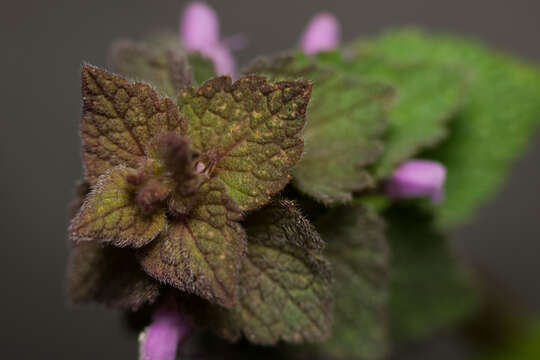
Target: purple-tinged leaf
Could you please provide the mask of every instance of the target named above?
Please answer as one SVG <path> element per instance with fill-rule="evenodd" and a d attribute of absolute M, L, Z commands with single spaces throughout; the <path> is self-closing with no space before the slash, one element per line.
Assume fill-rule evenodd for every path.
<path fill-rule="evenodd" d="M 288 183 L 290 176 L 288 172 L 299 160 L 303 151 L 303 141 L 299 135 L 305 124 L 306 108 L 310 98 L 312 83 L 297 81 L 268 82 L 264 77 L 246 76 L 232 84 L 230 77 L 222 77 L 209 80 L 198 89 L 188 89 L 179 96 L 179 107 L 189 124 L 188 134 L 191 138 L 193 150 L 200 154 L 200 160 L 209 176 L 214 176 L 224 183 L 231 198 L 237 202 L 244 211 L 257 208 L 269 201 L 271 196 L 282 189 Z"/>
<path fill-rule="evenodd" d="M 240 276 L 240 293 L 238 305 L 225 314 L 216 313 L 214 323 L 209 324 L 223 336 L 233 340 L 238 339 L 241 333 L 251 342 L 259 344 L 274 344 L 281 340 L 294 343 L 322 341 L 330 335 L 332 323 L 333 298 L 330 287 L 330 278 L 329 265 L 321 255 L 323 243 L 316 231 L 298 211 L 290 201 L 275 201 L 248 217 L 244 223 L 248 236 L 248 252 L 243 264 Z"/>
<path fill-rule="evenodd" d="M 83 146 L 83 160 L 86 172 L 86 178 L 91 185 L 96 184 L 98 177 L 117 165 L 125 165 L 136 169 L 139 164 L 145 157 L 148 151 L 147 146 L 152 138 L 161 133 L 169 131 L 173 131 L 181 135 L 185 134 L 187 126 L 184 119 L 179 116 L 178 109 L 170 99 L 160 99 L 154 90 L 148 85 L 136 82 L 131 82 L 119 76 L 112 74 L 89 65 L 84 65 L 82 69 L 82 86 L 83 108 L 81 123 L 81 134 Z"/>
<path fill-rule="evenodd" d="M 198 192 L 190 197 L 178 200 L 193 205 L 185 213 L 170 221 L 168 228 L 158 239 L 140 251 L 139 257 L 144 270 L 150 275 L 160 281 L 180 289 L 197 295 L 224 306 L 233 306 L 237 300 L 238 286 L 238 273 L 245 251 L 245 233 L 237 221 L 241 219 L 241 213 L 236 204 L 227 196 L 224 185 L 214 179 L 202 185 Z"/>
<path fill-rule="evenodd" d="M 87 198 L 81 209 L 72 222 L 70 228 L 71 237 L 78 241 L 97 241 L 110 243 L 116 246 L 126 246 L 141 247 L 154 239 L 165 227 L 165 212 L 163 208 L 159 208 L 148 214 L 137 200 L 137 196 L 128 182 L 128 176 L 134 172 L 123 166 L 118 166 L 101 177 Z"/>

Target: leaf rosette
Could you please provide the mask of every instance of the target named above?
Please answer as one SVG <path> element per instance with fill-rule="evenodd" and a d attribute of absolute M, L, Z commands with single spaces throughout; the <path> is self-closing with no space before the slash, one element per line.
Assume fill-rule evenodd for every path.
<path fill-rule="evenodd" d="M 239 273 L 246 251 L 246 234 L 240 222 L 245 212 L 257 209 L 265 204 L 288 183 L 290 176 L 288 172 L 299 160 L 303 151 L 301 132 L 304 126 L 306 109 L 311 93 L 311 83 L 302 81 L 269 82 L 266 78 L 255 76 L 244 77 L 233 83 L 229 77 L 219 77 L 208 80 L 198 88 L 188 87 L 179 90 L 178 102 L 160 96 L 149 84 L 134 82 L 86 64 L 82 69 L 82 86 L 83 108 L 81 123 L 85 177 L 91 189 L 70 227 L 70 236 L 78 242 L 102 243 L 110 246 L 135 248 L 135 257 L 146 274 L 158 281 L 227 307 L 233 306 L 237 301 L 239 289 Z M 97 260 L 104 256 L 97 247 L 89 247 Z M 84 263 L 77 254 L 73 261 Z M 78 244 L 78 254 L 85 250 Z M 99 293 L 96 289 L 84 296 Z"/>

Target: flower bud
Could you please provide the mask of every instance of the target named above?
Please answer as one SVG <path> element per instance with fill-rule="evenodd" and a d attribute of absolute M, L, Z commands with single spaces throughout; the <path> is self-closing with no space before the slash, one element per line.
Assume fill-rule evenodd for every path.
<path fill-rule="evenodd" d="M 169 195 L 171 191 L 169 187 L 159 180 L 152 178 L 145 183 L 138 191 L 136 197 L 136 201 L 144 215 L 148 215 L 152 214 L 155 210 L 158 205 L 166 200 Z"/>
<path fill-rule="evenodd" d="M 219 23 L 218 18 L 214 10 L 202 2 L 193 2 L 185 9 L 181 19 L 180 28 L 181 37 L 185 46 L 188 51 L 202 51 L 215 46 L 219 41 Z"/>
<path fill-rule="evenodd" d="M 439 203 L 443 200 L 443 187 L 446 175 L 446 170 L 444 166 L 438 162 L 426 160 L 410 160 L 399 167 L 394 173 L 388 181 L 386 185 L 386 193 L 391 197 L 397 199 L 404 198 L 429 197 L 434 204 Z"/>
<path fill-rule="evenodd" d="M 178 310 L 176 303 L 172 301 L 167 301 L 157 308 L 153 315 L 152 322 L 139 337 L 139 360 L 175 360 L 178 346 L 181 341 L 187 337 L 191 330 L 191 325 L 182 315 Z"/>
<path fill-rule="evenodd" d="M 219 75 L 228 75 L 234 78 L 235 75 L 236 65 L 234 58 L 230 49 L 221 43 L 219 43 L 214 46 L 203 51 L 201 53 L 211 59 L 214 65 L 216 73 Z"/>
<path fill-rule="evenodd" d="M 325 13 L 320 13 L 313 17 L 307 26 L 302 36 L 300 44 L 302 50 L 309 55 L 313 55 L 319 52 L 335 49 L 339 45 L 340 39 L 340 25 L 337 19 L 332 14 L 324 12 Z"/>
<path fill-rule="evenodd" d="M 213 61 L 215 70 L 218 75 L 227 75 L 234 76 L 235 72 L 235 62 L 231 51 L 220 39 L 218 18 L 214 10 L 202 2 L 194 2 L 186 8 L 181 19 L 180 28 L 180 35 L 186 49 L 190 52 L 199 52 Z"/>

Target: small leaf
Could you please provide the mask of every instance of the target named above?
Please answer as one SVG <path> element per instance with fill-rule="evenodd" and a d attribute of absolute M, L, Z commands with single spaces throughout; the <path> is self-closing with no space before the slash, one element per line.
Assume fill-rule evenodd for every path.
<path fill-rule="evenodd" d="M 141 247 L 154 239 L 165 227 L 165 213 L 163 209 L 159 209 L 149 215 L 144 214 L 134 199 L 134 193 L 127 182 L 126 178 L 132 171 L 124 166 L 118 166 L 101 177 L 91 192 L 77 215 L 73 220 L 70 227 L 70 233 L 73 239 L 80 241 L 96 240 L 102 242 L 109 242 L 116 246 L 126 246 Z"/>
<path fill-rule="evenodd" d="M 472 289 L 464 271 L 451 251 L 444 236 L 433 227 L 433 216 L 411 206 L 404 205 L 391 207 L 384 215 L 388 222 L 388 237 L 393 250 L 390 289 L 392 295 L 390 305 L 390 317 L 393 337 L 395 341 L 403 342 L 420 340 L 436 331 L 456 325 L 463 321 L 476 310 L 478 303 L 477 295 Z"/>
<path fill-rule="evenodd" d="M 374 185 L 373 179 L 366 167 L 375 161 L 382 154 L 383 146 L 381 138 L 386 128 L 387 108 L 393 94 L 392 88 L 377 82 L 363 80 L 355 76 L 334 71 L 327 67 L 318 65 L 300 55 L 277 58 L 269 61 L 260 60 L 249 67 L 247 72 L 261 74 L 278 80 L 286 78 L 300 78 L 313 81 L 314 85 L 312 99 L 308 108 L 308 119 L 304 133 L 306 148 L 304 156 L 298 165 L 293 170 L 294 184 L 302 191 L 325 204 L 349 202 L 352 198 L 352 192 L 361 190 Z"/>
<path fill-rule="evenodd" d="M 306 219 L 301 216 L 291 201 L 276 201 L 249 216 L 244 224 L 248 235 L 248 252 L 243 264 L 240 279 L 240 303 L 225 316 L 226 326 L 218 331 L 225 336 L 235 340 L 241 331 L 249 341 L 259 344 L 274 344 L 280 340 L 294 343 L 319 341 L 328 337 L 331 331 L 332 315 L 332 295 L 330 289 L 328 263 L 320 256 L 323 244 L 321 239 Z"/>
<path fill-rule="evenodd" d="M 152 303 L 158 298 L 160 285 L 143 272 L 136 260 L 134 254 L 126 249 L 121 249 L 92 242 L 76 244 L 72 250 L 68 278 L 68 294 L 74 302 L 96 302 L 103 303 L 108 306 L 135 311 L 143 305 Z"/>
<path fill-rule="evenodd" d="M 140 161 L 144 159 L 148 150 L 147 146 L 153 137 L 164 132 L 173 131 L 181 135 L 185 134 L 187 125 L 184 119 L 180 118 L 176 105 L 170 99 L 160 99 L 152 88 L 148 85 L 130 81 L 89 65 L 84 65 L 82 69 L 82 86 L 83 108 L 81 123 L 81 134 L 83 146 L 83 160 L 86 172 L 86 178 L 91 185 L 95 184 L 99 176 L 118 165 L 125 165 L 136 169 Z"/>
<path fill-rule="evenodd" d="M 170 221 L 167 231 L 162 233 L 158 239 L 140 251 L 139 258 L 144 270 L 150 275 L 160 281 L 227 307 L 233 306 L 237 299 L 238 285 L 238 273 L 245 250 L 245 234 L 242 228 L 236 221 L 241 220 L 241 214 L 235 203 L 226 195 L 224 186 L 218 181 L 214 179 L 202 185 L 198 192 L 185 201 L 195 205 L 188 214 Z"/>
<path fill-rule="evenodd" d="M 333 335 L 329 340 L 317 347 L 318 352 L 341 358 L 383 359 L 389 350 L 387 321 L 389 250 L 384 233 L 384 226 L 381 219 L 361 206 L 355 205 L 336 208 L 317 221 L 317 227 L 328 244 L 325 254 L 331 262 L 334 276 L 334 284 L 333 289 L 336 300 Z"/>
<path fill-rule="evenodd" d="M 111 59 L 113 70 L 131 79 L 147 82 L 158 89 L 158 91 L 167 96 L 174 97 L 184 88 L 190 85 L 193 77 L 186 52 L 182 47 L 176 36 L 159 35 L 151 37 L 148 41 L 139 43 L 124 40 L 115 42 L 111 49 Z"/>
<path fill-rule="evenodd" d="M 209 80 L 197 90 L 192 88 L 185 91 L 179 96 L 179 107 L 189 123 L 188 135 L 191 139 L 193 149 L 199 153 L 201 161 L 207 172 L 221 180 L 225 185 L 228 193 L 240 206 L 245 211 L 259 207 L 268 202 L 271 196 L 282 189 L 289 181 L 288 171 L 296 164 L 302 155 L 303 142 L 299 135 L 305 124 L 305 113 L 311 92 L 311 82 L 289 81 L 270 83 L 263 77 L 250 76 L 241 79 L 232 84 L 230 77 L 222 77 Z"/>

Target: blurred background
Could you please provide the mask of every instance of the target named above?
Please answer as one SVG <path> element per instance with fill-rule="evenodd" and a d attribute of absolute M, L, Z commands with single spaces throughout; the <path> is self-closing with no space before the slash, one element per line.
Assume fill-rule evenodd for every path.
<path fill-rule="evenodd" d="M 0 25 L 1 46 L 0 185 L 1 308 L 0 353 L 7 359 L 137 359 L 136 339 L 124 331 L 118 315 L 98 306 L 70 307 L 64 297 L 64 275 L 67 258 L 67 239 L 68 205 L 72 197 L 74 184 L 81 174 L 78 128 L 80 109 L 80 66 L 83 61 L 106 67 L 108 46 L 116 38 L 140 38 L 151 30 L 167 29 L 176 30 L 180 14 L 187 1 L 159 0 L 25 1 L 3 2 Z M 416 25 L 435 31 L 452 32 L 480 39 L 499 49 L 536 61 L 540 61 L 540 22 L 540 2 L 536 0 L 433 0 L 325 1 L 319 0 L 219 1 L 207 1 L 219 12 L 224 36 L 240 33 L 248 35 L 249 45 L 237 54 L 240 63 L 245 64 L 255 55 L 272 53 L 295 46 L 304 27 L 313 14 L 322 10 L 332 11 L 342 21 L 344 41 L 350 40 L 359 35 L 372 35 L 390 27 Z M 497 285 L 499 295 L 511 297 L 521 308 L 540 310 L 539 254 L 540 250 L 540 193 L 537 189 L 540 182 L 540 136 L 536 135 L 530 149 L 514 166 L 506 185 L 495 199 L 483 207 L 473 222 L 455 231 L 453 241 L 456 250 Z M 427 342 L 400 349 L 393 359 L 467 359 L 466 350 L 452 334 L 442 333 Z"/>

